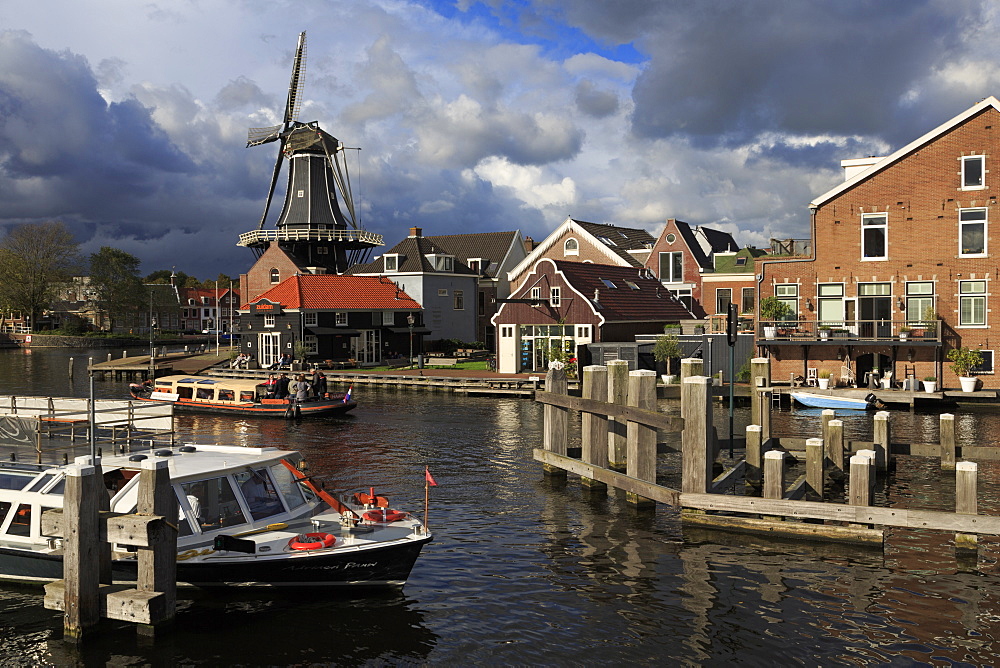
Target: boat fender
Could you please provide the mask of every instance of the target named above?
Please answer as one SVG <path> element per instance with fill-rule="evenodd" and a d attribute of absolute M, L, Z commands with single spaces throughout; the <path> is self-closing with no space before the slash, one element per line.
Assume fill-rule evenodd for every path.
<path fill-rule="evenodd" d="M 384 522 L 389 523 L 403 519 L 408 515 L 404 512 L 389 510 L 385 513 L 385 517 L 383 520 L 383 512 L 380 510 L 374 510 L 364 513 L 363 517 L 367 520 L 377 522 Z"/>
<path fill-rule="evenodd" d="M 288 547 L 293 550 L 302 550 L 302 551 L 319 549 L 331 547 L 335 544 L 336 540 L 332 534 L 326 533 L 309 533 L 298 535 L 289 540 Z"/>

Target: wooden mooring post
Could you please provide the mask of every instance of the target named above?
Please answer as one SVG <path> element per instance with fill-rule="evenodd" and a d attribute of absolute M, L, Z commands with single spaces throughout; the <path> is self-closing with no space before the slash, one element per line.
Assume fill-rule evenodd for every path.
<path fill-rule="evenodd" d="M 682 522 L 703 527 L 787 537 L 881 546 L 885 527 L 943 531 L 955 534 L 956 552 L 976 557 L 977 535 L 1000 535 L 1000 517 L 977 514 L 976 463 L 967 460 L 954 465 L 956 478 L 955 512 L 873 506 L 876 477 L 891 463 L 894 452 L 911 456 L 940 457 L 943 468 L 960 453 L 954 438 L 954 416 L 942 416 L 941 443 L 893 444 L 889 413 L 874 415 L 873 444 L 846 441 L 842 423 L 833 413 L 825 414 L 817 435 L 809 438 L 766 438 L 761 424 L 748 427 L 745 457 L 713 478 L 716 454 L 709 377 L 689 376 L 681 385 L 682 420 L 656 411 L 654 403 L 646 403 L 647 383 L 655 380 L 650 371 L 630 373 L 627 405 L 600 401 L 597 387 L 585 391 L 586 397 L 570 397 L 566 391 L 537 393 L 536 400 L 549 408 L 575 409 L 587 416 L 581 439 L 591 441 L 582 460 L 567 456 L 560 448 L 567 428 L 553 411 L 546 411 L 544 448 L 534 450 L 534 458 L 544 465 L 625 491 L 631 499 L 664 503 L 680 508 Z M 681 433 L 681 490 L 656 483 L 654 450 L 641 435 L 657 428 Z M 600 414 L 608 417 L 607 430 L 610 435 L 613 422 L 627 425 L 627 474 L 599 466 Z M 827 479 L 836 477 L 846 485 L 847 501 L 823 501 Z M 995 449 L 964 445 L 960 456 L 1000 459 Z M 788 461 L 798 461 L 805 449 L 805 473 L 788 485 Z M 601 374 L 600 368 L 589 369 L 595 383 Z M 611 372 L 607 376 L 609 399 L 614 383 Z M 736 486 L 737 494 L 723 493 Z M 609 459 L 613 451 L 609 435 Z"/>
<path fill-rule="evenodd" d="M 636 421 L 628 421 L 627 426 L 627 476 L 656 483 L 656 428 Z M 651 412 L 656 412 L 656 375 L 654 371 L 643 370 L 629 372 L 628 406 Z M 630 491 L 627 495 L 627 500 L 635 506 L 644 507 L 655 506 L 655 501 Z"/>
<path fill-rule="evenodd" d="M 626 472 L 627 442 L 627 431 L 626 422 L 613 417 L 609 417 L 608 446 L 608 454 L 609 468 L 622 472 Z M 607 363 L 608 375 L 608 394 L 607 401 L 615 405 L 623 406 L 627 404 L 628 387 L 628 362 L 624 360 L 614 360 Z"/>
<path fill-rule="evenodd" d="M 45 512 L 42 518 L 42 535 L 63 538 L 64 579 L 45 585 L 44 608 L 64 611 L 64 639 L 79 643 L 96 628 L 101 617 L 138 623 L 139 634 L 152 635 L 156 627 L 172 621 L 176 607 L 176 553 L 178 505 L 169 480 L 168 461 L 148 459 L 141 462 L 137 514 L 125 515 L 100 511 L 101 497 L 107 498 L 96 465 L 77 463 L 67 468 L 64 508 Z M 111 565 L 110 542 L 135 547 L 137 551 L 137 576 L 135 587 L 111 584 Z"/>
<path fill-rule="evenodd" d="M 583 461 L 602 468 L 608 468 L 609 417 L 600 413 L 582 412 L 582 420 L 581 439 L 582 443 L 581 456 Z M 606 403 L 608 399 L 608 367 L 592 365 L 583 368 L 582 397 L 597 402 Z M 607 484 L 584 476 L 582 480 L 585 487 L 594 492 L 606 492 Z"/>

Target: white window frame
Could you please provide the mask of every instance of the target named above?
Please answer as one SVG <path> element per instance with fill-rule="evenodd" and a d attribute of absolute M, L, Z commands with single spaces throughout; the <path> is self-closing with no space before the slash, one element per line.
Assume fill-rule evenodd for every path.
<path fill-rule="evenodd" d="M 986 326 L 987 316 L 987 301 L 988 283 L 984 278 L 975 280 L 959 281 L 959 326 L 974 328 Z"/>
<path fill-rule="evenodd" d="M 959 235 L 958 240 L 959 250 L 959 257 L 986 257 L 988 253 L 988 209 L 984 207 L 976 207 L 959 209 Z M 967 227 L 972 227 L 975 226 L 982 226 L 982 250 L 975 252 L 967 252 L 964 241 L 964 234 Z M 967 220 L 963 219 L 968 216 L 978 215 L 982 213 L 982 219 L 970 218 Z"/>
<path fill-rule="evenodd" d="M 660 272 L 660 281 L 663 283 L 678 283 L 683 281 L 684 267 L 684 262 L 683 251 L 671 251 L 667 252 L 660 252 L 658 258 L 658 268 Z M 664 265 L 664 260 L 666 260 L 666 265 L 668 269 L 667 275 L 664 275 L 663 269 Z M 679 265 L 675 273 L 675 258 L 679 258 Z"/>
<path fill-rule="evenodd" d="M 384 266 L 384 273 L 394 273 L 399 271 L 399 254 L 383 254 Z"/>
<path fill-rule="evenodd" d="M 530 289 L 530 299 L 538 301 L 542 300 L 541 299 L 541 288 L 536 286 Z"/>
<path fill-rule="evenodd" d="M 318 338 L 316 335 L 306 334 L 303 337 L 303 342 L 306 348 L 307 353 L 314 355 L 318 354 Z"/>
<path fill-rule="evenodd" d="M 454 305 L 453 308 L 455 310 L 464 310 L 464 290 L 453 290 Z"/>
<path fill-rule="evenodd" d="M 265 314 L 263 317 L 264 327 L 269 328 L 275 328 L 275 314 Z"/>
<path fill-rule="evenodd" d="M 797 320 L 799 312 L 798 304 L 799 290 L 799 285 L 796 283 L 783 283 L 774 285 L 774 293 L 778 300 L 790 306 L 791 312 L 784 320 Z"/>
<path fill-rule="evenodd" d="M 269 280 L 271 284 L 276 284 L 280 283 L 280 271 L 276 268 L 271 268 L 269 271 Z"/>
<path fill-rule="evenodd" d="M 878 213 L 862 214 L 861 221 L 861 261 L 884 261 L 888 259 L 888 216 L 887 212 Z M 874 231 L 881 230 L 883 243 L 883 254 L 878 256 L 872 255 L 867 255 L 865 235 L 867 229 Z M 876 222 L 880 219 L 880 223 Z"/>
<path fill-rule="evenodd" d="M 573 238 L 568 238 L 564 243 L 564 256 L 579 256 L 579 243 L 577 239 Z"/>
<path fill-rule="evenodd" d="M 429 254 L 425 256 L 435 271 L 440 272 L 454 272 L 454 257 L 450 255 L 433 254 Z"/>
<path fill-rule="evenodd" d="M 395 324 L 395 311 L 386 310 L 382 312 L 382 326 L 386 326 L 390 327 Z"/>
<path fill-rule="evenodd" d="M 314 312 L 304 312 L 303 315 L 303 322 L 304 326 L 318 326 L 318 313 Z"/>
<path fill-rule="evenodd" d="M 334 321 L 335 326 L 348 326 L 348 316 L 347 312 L 335 312 L 334 318 L 335 322 Z"/>
<path fill-rule="evenodd" d="M 993 350 L 979 349 L 979 351 L 982 356 L 983 361 L 981 365 L 970 370 L 970 375 L 995 375 L 995 356 Z"/>
<path fill-rule="evenodd" d="M 728 305 L 724 311 L 720 309 L 721 304 L 720 300 L 728 293 L 726 300 L 727 305 L 732 302 L 732 295 L 733 293 L 732 288 L 716 288 L 716 295 L 715 304 L 716 308 L 715 313 L 720 314 L 728 313 Z"/>
<path fill-rule="evenodd" d="M 557 308 L 561 305 L 561 287 L 550 287 L 550 293 L 549 300 L 550 306 Z"/>
<path fill-rule="evenodd" d="M 576 338 L 589 340 L 591 339 L 591 325 L 576 325 Z"/>
<path fill-rule="evenodd" d="M 973 155 L 971 156 L 965 156 L 961 158 L 961 185 L 960 190 L 966 191 L 971 190 L 981 190 L 986 188 L 985 181 L 986 170 L 985 165 L 985 155 Z M 980 183 L 976 184 L 967 184 L 967 165 L 974 162 L 979 163 Z"/>

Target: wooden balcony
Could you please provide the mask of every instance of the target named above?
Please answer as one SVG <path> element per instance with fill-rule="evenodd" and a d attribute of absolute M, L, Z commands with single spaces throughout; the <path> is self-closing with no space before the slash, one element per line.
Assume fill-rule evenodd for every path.
<path fill-rule="evenodd" d="M 942 322 L 938 320 L 926 322 L 916 322 L 881 320 L 862 320 L 835 322 L 812 320 L 791 321 L 761 321 L 756 324 L 755 333 L 757 344 L 765 346 L 794 344 L 821 345 L 867 344 L 921 346 L 940 346 L 942 342 Z"/>

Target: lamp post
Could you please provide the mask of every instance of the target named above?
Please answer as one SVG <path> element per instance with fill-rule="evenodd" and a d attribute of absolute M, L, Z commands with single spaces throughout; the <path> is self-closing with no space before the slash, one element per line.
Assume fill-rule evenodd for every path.
<path fill-rule="evenodd" d="M 413 331 L 414 327 L 415 319 L 414 315 L 412 313 L 407 316 L 407 320 L 409 331 L 409 364 L 412 365 L 413 363 Z"/>
<path fill-rule="evenodd" d="M 153 289 L 151 286 L 149 293 L 150 299 L 149 322 L 150 348 L 150 362 L 149 379 L 152 380 L 155 378 L 155 345 L 154 336 L 155 322 L 153 314 Z"/>

